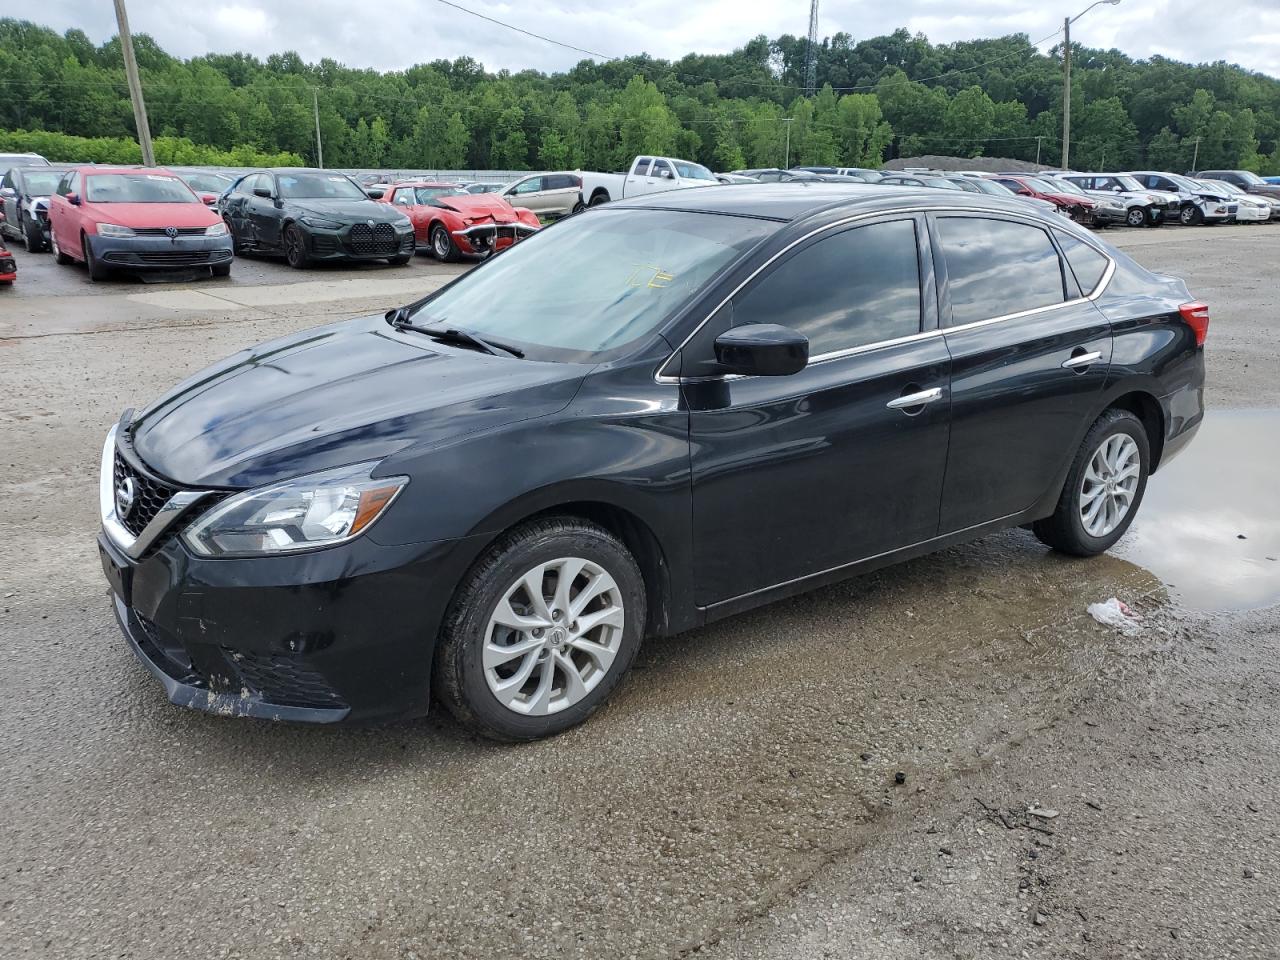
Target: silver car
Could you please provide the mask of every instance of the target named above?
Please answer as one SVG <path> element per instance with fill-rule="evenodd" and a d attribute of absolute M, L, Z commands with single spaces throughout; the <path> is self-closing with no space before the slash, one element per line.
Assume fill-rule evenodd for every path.
<path fill-rule="evenodd" d="M 562 217 L 581 207 L 581 178 L 571 173 L 546 173 L 524 177 L 504 187 L 497 193 L 514 206 L 524 207 L 533 210 L 540 218 L 547 219 Z"/>

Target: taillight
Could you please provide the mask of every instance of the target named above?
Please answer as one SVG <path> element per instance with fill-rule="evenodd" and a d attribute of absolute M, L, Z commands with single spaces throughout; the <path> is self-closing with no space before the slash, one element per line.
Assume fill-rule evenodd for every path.
<path fill-rule="evenodd" d="M 1206 339 L 1209 323 L 1209 309 L 1206 304 L 1199 302 L 1191 302 L 1180 305 L 1179 311 L 1183 319 L 1194 332 L 1197 346 L 1200 347 L 1204 345 Z"/>

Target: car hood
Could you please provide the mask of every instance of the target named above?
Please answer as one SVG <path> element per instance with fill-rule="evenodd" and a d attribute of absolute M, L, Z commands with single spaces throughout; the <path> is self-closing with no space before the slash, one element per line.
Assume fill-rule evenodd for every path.
<path fill-rule="evenodd" d="M 439 343 L 420 333 L 393 331 L 380 315 L 313 329 L 243 351 L 183 382 L 136 417 L 131 427 L 134 450 L 151 469 L 182 486 L 249 488 L 340 465 L 384 458 L 394 452 L 553 413 L 569 403 L 589 366 L 519 360 Z"/>
<path fill-rule="evenodd" d="M 369 199 L 345 199 L 302 198 L 298 199 L 286 199 L 284 203 L 287 210 L 302 215 L 306 214 L 343 221 L 371 221 L 376 223 L 387 222 L 398 223 L 407 222 L 404 214 L 387 204 Z"/>
<path fill-rule="evenodd" d="M 445 196 L 438 198 L 435 205 L 454 210 L 466 218 L 484 218 L 491 217 L 498 222 L 508 222 L 517 219 L 516 211 L 511 204 L 501 197 L 494 194 L 474 194 L 465 196 Z"/>
<path fill-rule="evenodd" d="M 85 201 L 83 207 L 92 220 L 136 228 L 175 227 L 206 227 L 220 222 L 218 216 L 206 206 L 200 202 L 184 203 L 96 203 Z"/>
<path fill-rule="evenodd" d="M 1047 193 L 1042 195 L 1056 204 L 1067 206 L 1080 206 L 1086 208 L 1090 208 L 1095 205 L 1095 201 L 1087 197 L 1081 197 L 1073 194 Z"/>

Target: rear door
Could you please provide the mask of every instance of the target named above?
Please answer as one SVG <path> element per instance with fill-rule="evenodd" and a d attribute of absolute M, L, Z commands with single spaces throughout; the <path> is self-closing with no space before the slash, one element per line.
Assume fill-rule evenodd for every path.
<path fill-rule="evenodd" d="M 1107 377 L 1112 348 L 1110 323 L 1087 297 L 1109 275 L 1110 259 L 1065 231 L 1053 233 L 1085 249 L 1077 253 L 1084 279 L 1078 282 L 1048 229 L 1036 220 L 939 214 L 930 217 L 941 284 L 940 311 L 951 362 L 951 434 L 939 529 L 943 535 L 1028 510 L 1046 496 L 1074 451 L 1084 420 L 1091 415 Z M 1093 259 L 1088 272 L 1082 265 Z"/>
<path fill-rule="evenodd" d="M 543 176 L 543 189 L 547 202 L 546 213 L 550 216 L 558 217 L 566 215 L 570 212 L 579 200 L 580 192 L 576 179 L 568 174 L 552 174 Z"/>
<path fill-rule="evenodd" d="M 650 192 L 652 182 L 650 171 L 653 161 L 651 157 L 642 156 L 637 158 L 626 178 L 624 185 L 624 196 L 630 197 Z"/>
<path fill-rule="evenodd" d="M 924 217 L 905 215 L 853 226 L 834 226 L 798 244 L 763 271 L 719 310 L 682 350 L 682 372 L 710 357 L 715 336 L 729 327 L 755 323 L 780 323 L 810 337 L 810 362 L 803 371 L 787 377 L 706 377 L 682 383 L 682 396 L 690 413 L 696 600 L 709 606 L 935 537 L 947 446 L 949 357 L 936 327 L 937 304 Z"/>

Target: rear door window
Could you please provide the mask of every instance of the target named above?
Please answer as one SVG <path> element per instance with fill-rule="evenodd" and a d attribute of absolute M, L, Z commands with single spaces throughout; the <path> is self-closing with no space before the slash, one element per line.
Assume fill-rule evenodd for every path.
<path fill-rule="evenodd" d="M 633 173 L 636 176 L 643 176 L 647 175 L 648 170 L 653 158 L 645 157 L 639 157 L 636 162 Z"/>
<path fill-rule="evenodd" d="M 951 312 L 950 327 L 1015 314 L 1059 304 L 1066 300 L 1062 266 L 1058 253 L 1045 230 L 1031 224 L 987 218 L 942 216 L 935 219 L 947 270 Z"/>
<path fill-rule="evenodd" d="M 733 302 L 733 326 L 768 322 L 789 327 L 809 337 L 811 357 L 920 333 L 921 309 L 920 269 L 914 220 L 904 219 L 851 228 L 820 239 L 791 254 Z"/>

